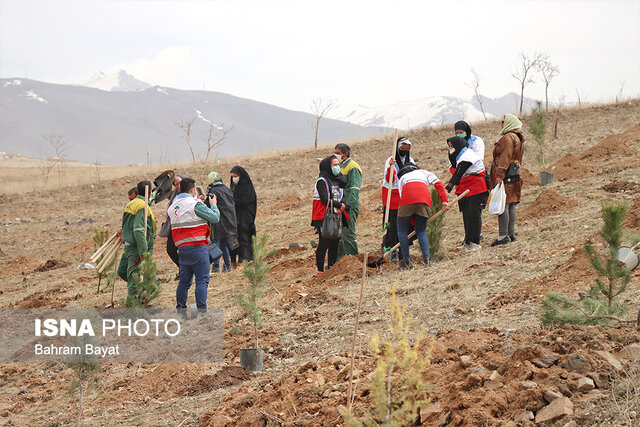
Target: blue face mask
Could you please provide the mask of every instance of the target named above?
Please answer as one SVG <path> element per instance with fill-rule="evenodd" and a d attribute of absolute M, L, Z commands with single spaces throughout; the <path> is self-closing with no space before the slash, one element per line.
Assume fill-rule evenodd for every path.
<path fill-rule="evenodd" d="M 336 176 L 340 174 L 340 166 L 338 165 L 336 165 L 331 167 L 332 173 Z"/>
<path fill-rule="evenodd" d="M 463 133 L 456 133 L 456 136 L 463 138 L 466 138 L 467 134 L 466 136 L 466 132 L 461 132 Z"/>

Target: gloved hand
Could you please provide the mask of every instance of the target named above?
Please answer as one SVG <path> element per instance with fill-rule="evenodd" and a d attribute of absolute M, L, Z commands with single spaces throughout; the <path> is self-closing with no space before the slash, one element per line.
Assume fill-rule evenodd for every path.
<path fill-rule="evenodd" d="M 454 185 L 450 183 L 448 184 L 447 184 L 445 188 L 447 192 L 451 192 L 452 188 L 453 190 Z"/>
<path fill-rule="evenodd" d="M 144 262 L 144 255 L 140 255 L 134 262 L 135 266 L 136 265 L 142 262 L 143 260 Z"/>

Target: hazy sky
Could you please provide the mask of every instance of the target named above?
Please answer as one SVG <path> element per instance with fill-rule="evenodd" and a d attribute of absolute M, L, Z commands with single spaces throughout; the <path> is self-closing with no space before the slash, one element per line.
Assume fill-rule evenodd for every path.
<path fill-rule="evenodd" d="M 480 92 L 495 98 L 520 88 L 511 74 L 516 68 L 518 52 L 545 51 L 561 71 L 549 89 L 553 101 L 564 91 L 568 101 L 576 100 L 576 87 L 584 101 L 612 101 L 624 80 L 624 97 L 640 97 L 640 0 L 618 1 L 350 1 L 151 1 L 72 1 L 0 0 L 0 77 L 24 77 L 56 83 L 83 83 L 98 71 L 110 72 L 121 68 L 148 83 L 183 89 L 203 89 L 228 93 L 307 112 L 311 99 L 321 96 L 335 97 L 343 108 L 357 104 L 373 106 L 440 95 L 470 98 L 471 66 L 481 75 Z M 538 80 L 525 94 L 532 97 L 544 97 L 543 84 Z"/>

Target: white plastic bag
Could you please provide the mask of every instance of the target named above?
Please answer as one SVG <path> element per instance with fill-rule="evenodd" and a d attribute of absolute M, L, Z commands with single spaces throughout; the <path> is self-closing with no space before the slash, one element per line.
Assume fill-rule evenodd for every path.
<path fill-rule="evenodd" d="M 506 195 L 503 182 L 501 182 L 493 188 L 490 194 L 489 199 L 489 211 L 491 214 L 500 215 L 504 212 L 505 208 L 506 200 Z"/>

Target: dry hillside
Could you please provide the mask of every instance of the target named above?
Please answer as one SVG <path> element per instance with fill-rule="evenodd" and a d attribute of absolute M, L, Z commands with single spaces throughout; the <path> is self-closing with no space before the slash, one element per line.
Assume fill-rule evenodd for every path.
<path fill-rule="evenodd" d="M 600 206 L 603 201 L 622 200 L 629 204 L 626 244 L 640 237 L 640 99 L 618 104 L 562 110 L 558 138 L 547 135 L 548 170 L 556 173 L 557 181 L 545 188 L 538 186 L 535 147 L 530 136 L 525 150 L 523 199 L 518 209 L 517 242 L 491 249 L 487 246 L 497 234 L 497 219 L 484 212 L 484 243 L 481 252 L 459 255 L 463 231 L 461 214 L 455 209 L 446 214 L 443 246 L 450 258 L 435 265 L 401 272 L 390 262 L 368 272 L 356 354 L 356 413 L 370 410 L 369 375 L 376 366 L 367 345 L 374 333 L 384 333 L 390 312 L 387 289 L 397 281 L 401 301 L 406 303 L 416 326 L 435 340 L 427 377 L 432 404 L 420 411 L 423 425 L 533 425 L 529 415 L 542 417 L 551 392 L 562 394 L 574 410 L 546 424 L 562 426 L 573 419 L 579 425 L 636 425 L 640 402 L 640 376 L 633 362 L 640 359 L 635 343 L 640 343 L 640 333 L 633 324 L 591 328 L 573 327 L 549 332 L 539 327 L 539 301 L 546 292 L 559 291 L 574 296 L 590 287 L 596 277 L 582 248 L 587 240 L 602 248 L 597 234 L 601 225 Z M 97 385 L 86 397 L 84 419 L 86 425 L 164 425 L 201 426 L 276 425 L 344 425 L 336 409 L 346 400 L 345 366 L 350 352 L 363 257 L 344 257 L 331 271 L 316 277 L 310 220 L 312 186 L 317 175 L 318 159 L 332 153 L 332 146 L 317 151 L 306 149 L 204 165 L 174 166 L 176 172 L 196 177 L 202 185 L 209 170 L 218 170 L 224 177 L 234 164 L 242 164 L 252 176 L 259 199 L 257 233 L 267 235 L 276 254 L 269 258 L 270 280 L 262 305 L 266 314 L 261 340 L 266 350 L 265 372 L 255 375 L 239 370 L 238 349 L 250 342 L 250 331 L 233 300 L 245 283 L 241 271 L 212 276 L 207 304 L 224 309 L 225 357 L 221 364 L 103 364 Z M 24 177 L 34 191 L 0 195 L 0 308 L 18 308 L 82 306 L 103 307 L 110 301 L 109 293 L 96 294 L 97 279 L 92 271 L 74 269 L 93 253 L 93 229 L 118 229 L 128 189 L 142 178 L 152 178 L 164 169 L 158 166 L 146 173 L 99 181 L 79 178 L 80 184 L 42 191 L 38 174 Z M 67 391 L 73 372 L 63 365 L 0 364 L 0 423 L 7 425 L 67 425 L 75 422 L 75 398 Z M 382 213 L 379 190 L 384 162 L 391 148 L 389 136 L 351 143 L 354 158 L 365 170 L 358 230 L 359 251 L 380 255 Z M 447 180 L 445 139 L 453 134 L 451 127 L 411 131 L 412 155 L 419 165 Z M 175 306 L 175 268 L 164 251 L 165 239 L 157 239 L 154 257 L 164 287 L 158 305 Z M 474 133 L 484 138 L 488 158 L 499 133 L 498 122 L 471 123 Z M 631 287 L 622 297 L 630 306 L 629 320 L 634 318 L 640 299 L 640 268 L 633 272 Z M 159 226 L 167 206 L 166 201 L 152 208 Z M 115 291 L 117 302 L 126 296 L 126 285 L 118 280 Z M 583 388 L 584 377 L 592 377 L 595 389 Z M 430 343 L 426 339 L 421 347 L 425 355 Z M 294 241 L 302 247 L 289 248 Z"/>

